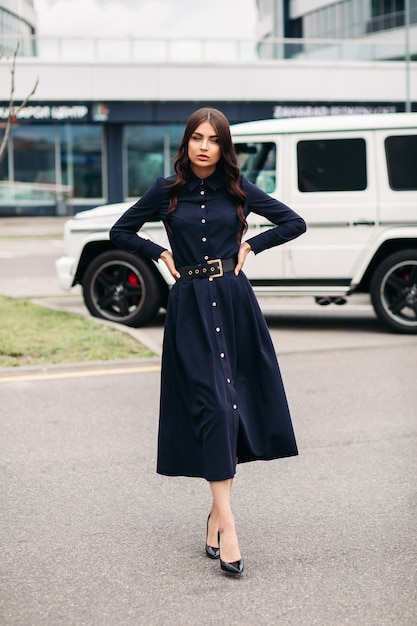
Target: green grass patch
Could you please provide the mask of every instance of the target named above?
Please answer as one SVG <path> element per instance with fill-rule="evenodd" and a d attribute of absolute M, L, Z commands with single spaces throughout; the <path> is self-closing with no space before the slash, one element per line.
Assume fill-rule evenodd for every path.
<path fill-rule="evenodd" d="M 101 361 L 136 358 L 155 356 L 153 352 L 128 335 L 89 319 L 58 311 L 54 311 L 32 303 L 28 300 L 0 296 L 0 367 L 7 367 L 67 363 L 90 361 Z"/>

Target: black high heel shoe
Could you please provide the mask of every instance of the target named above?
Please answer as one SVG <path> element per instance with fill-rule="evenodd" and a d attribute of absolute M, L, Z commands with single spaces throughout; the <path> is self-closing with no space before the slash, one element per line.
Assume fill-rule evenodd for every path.
<path fill-rule="evenodd" d="M 214 559 L 219 559 L 220 557 L 220 548 L 215 548 L 208 545 L 206 540 L 205 548 L 206 554 L 209 558 Z M 210 513 L 207 519 L 207 536 L 208 534 L 208 526 L 210 517 Z M 220 533 L 218 533 L 218 540 L 220 537 Z"/>
<path fill-rule="evenodd" d="M 220 532 L 219 535 L 219 550 L 220 566 L 221 570 L 227 573 L 235 575 L 239 575 L 243 572 L 244 566 L 244 562 L 243 558 L 240 559 L 234 562 L 226 562 L 221 559 L 220 554 Z"/>
<path fill-rule="evenodd" d="M 227 573 L 235 575 L 239 575 L 243 572 L 244 566 L 244 562 L 242 558 L 237 561 L 233 562 L 225 562 L 220 559 L 220 564 L 221 570 Z"/>

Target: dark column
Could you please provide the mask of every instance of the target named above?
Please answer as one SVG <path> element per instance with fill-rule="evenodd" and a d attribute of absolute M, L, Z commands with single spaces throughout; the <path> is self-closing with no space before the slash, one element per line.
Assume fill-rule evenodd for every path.
<path fill-rule="evenodd" d="M 124 202 L 123 175 L 123 126 L 120 124 L 105 124 L 105 142 L 107 153 L 107 175 L 108 197 L 108 203 Z"/>

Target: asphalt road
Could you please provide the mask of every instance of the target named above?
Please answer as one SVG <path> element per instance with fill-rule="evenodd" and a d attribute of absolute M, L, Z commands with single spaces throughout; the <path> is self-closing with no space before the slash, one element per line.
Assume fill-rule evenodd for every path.
<path fill-rule="evenodd" d="M 303 625 L 414 626 L 417 622 L 417 451 L 416 440 L 417 406 L 417 337 L 383 333 L 370 310 L 352 308 L 333 312 L 290 303 L 275 306 L 267 317 L 278 354 L 301 454 L 297 458 L 246 464 L 238 468 L 233 499 L 245 569 L 241 580 L 227 578 L 204 554 L 205 522 L 210 504 L 209 489 L 203 480 L 160 477 L 155 472 L 159 374 L 159 360 L 0 370 L 1 477 L 0 625 L 4 626 L 137 625 Z M 22 284 L 18 268 L 31 264 L 32 295 L 51 305 L 65 301 L 63 294 L 34 289 L 50 270 L 46 259 L 60 254 L 58 237 L 55 252 L 50 251 L 53 239 L 44 240 L 42 250 L 33 242 L 21 248 L 9 248 L 10 240 L 0 238 L 0 293 L 5 293 L 5 268 L 17 286 Z M 156 326 L 140 331 L 156 345 L 161 340 L 162 318 Z M 82 307 L 78 295 L 73 296 L 72 307 Z"/>

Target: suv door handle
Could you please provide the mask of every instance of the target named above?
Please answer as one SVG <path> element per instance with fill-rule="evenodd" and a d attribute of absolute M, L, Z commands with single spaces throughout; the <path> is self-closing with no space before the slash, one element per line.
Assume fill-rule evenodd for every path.
<path fill-rule="evenodd" d="M 374 226 L 375 225 L 375 221 L 362 220 L 358 220 L 353 222 L 353 226 L 362 225 L 370 226 Z"/>

